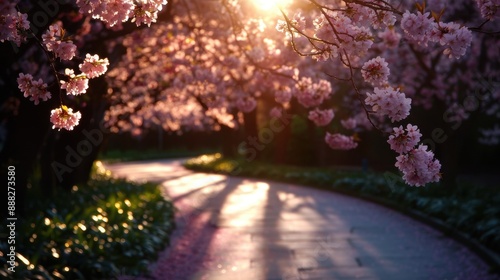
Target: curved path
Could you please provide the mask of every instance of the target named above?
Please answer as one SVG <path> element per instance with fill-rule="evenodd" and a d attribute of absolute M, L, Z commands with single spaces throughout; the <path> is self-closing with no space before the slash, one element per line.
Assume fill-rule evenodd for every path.
<path fill-rule="evenodd" d="M 107 165 L 114 175 L 138 181 L 152 181 L 161 183 L 167 196 L 172 199 L 178 209 L 176 220 L 178 227 L 174 234 L 170 245 L 151 268 L 151 274 L 156 279 L 179 280 L 188 279 L 235 280 L 362 279 L 404 280 L 437 279 L 449 279 L 482 280 L 499 278 L 487 274 L 487 266 L 466 248 L 431 228 L 396 212 L 368 202 L 339 194 L 288 184 L 191 172 L 181 167 L 181 160 L 154 161 L 125 163 Z"/>

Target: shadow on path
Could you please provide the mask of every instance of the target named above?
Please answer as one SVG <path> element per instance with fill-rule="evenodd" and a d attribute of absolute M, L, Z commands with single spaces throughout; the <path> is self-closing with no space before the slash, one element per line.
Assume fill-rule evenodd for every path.
<path fill-rule="evenodd" d="M 158 260 L 151 268 L 151 275 L 157 279 L 180 280 L 202 279 L 211 280 L 234 280 L 363 279 L 402 279 L 409 280 L 432 279 L 475 279 L 488 280 L 497 278 L 486 273 L 487 266 L 477 257 L 464 247 L 427 226 L 386 208 L 364 201 L 334 193 L 287 184 L 230 177 L 213 174 L 194 173 L 183 168 L 180 160 L 111 165 L 107 167 L 116 175 L 138 180 L 154 180 L 162 183 L 165 193 L 174 203 L 178 210 L 176 220 L 178 227 L 172 237 L 170 246 L 160 255 Z"/>

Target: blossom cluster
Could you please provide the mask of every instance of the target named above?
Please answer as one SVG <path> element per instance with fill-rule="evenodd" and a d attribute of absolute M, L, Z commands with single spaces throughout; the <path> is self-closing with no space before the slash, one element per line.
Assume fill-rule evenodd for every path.
<path fill-rule="evenodd" d="M 295 95 L 297 99 L 300 104 L 307 108 L 318 106 L 323 103 L 323 101 L 329 98 L 332 92 L 331 83 L 325 80 L 321 80 L 317 83 L 313 83 L 312 79 L 307 77 L 303 77 L 300 81 L 298 81 L 295 87 Z"/>
<path fill-rule="evenodd" d="M 42 35 L 42 39 L 45 46 L 47 50 L 53 52 L 57 58 L 58 56 L 62 60 L 72 60 L 76 53 L 77 48 L 75 44 L 65 36 L 65 31 L 62 27 L 62 23 L 57 21 L 57 23 L 50 25 L 48 30 Z"/>
<path fill-rule="evenodd" d="M 372 106 L 372 110 L 377 113 L 382 115 L 386 115 L 390 118 L 392 122 L 399 121 L 406 118 L 409 114 L 411 107 L 411 99 L 406 97 L 404 93 L 400 92 L 399 93 L 399 89 L 395 89 L 391 87 L 381 88 L 374 87 L 374 93 L 367 93 L 367 97 L 365 100 L 365 104 Z"/>
<path fill-rule="evenodd" d="M 441 165 L 437 159 L 434 159 L 434 153 L 426 148 L 428 146 L 420 144 L 417 148 L 411 150 L 405 154 L 401 154 L 395 158 L 397 161 L 395 165 L 403 174 L 403 178 L 410 186 L 422 186 L 428 183 L 440 181 L 441 175 L 440 171 Z"/>
<path fill-rule="evenodd" d="M 420 139 L 422 135 L 419 130 L 417 126 L 415 126 L 408 124 L 405 130 L 402 126 L 393 128 L 393 133 L 389 137 L 388 143 L 390 144 L 390 148 L 400 154 L 408 152 L 416 146 Z"/>
<path fill-rule="evenodd" d="M 65 80 L 60 81 L 61 85 L 61 89 L 65 89 L 67 93 L 68 94 L 75 95 L 79 95 L 85 93 L 88 88 L 88 80 L 86 75 L 84 74 L 75 75 L 73 70 L 71 69 L 65 69 L 65 73 L 68 78 L 69 78 L 68 81 L 63 81 Z"/>
<path fill-rule="evenodd" d="M 18 87 L 24 95 L 24 97 L 29 97 L 29 100 L 34 102 L 35 105 L 39 104 L 40 100 L 46 101 L 51 98 L 51 93 L 47 89 L 47 84 L 42 81 L 42 79 L 34 80 L 32 75 L 28 74 L 20 73 L 17 79 Z"/>
<path fill-rule="evenodd" d="M 18 12 L 15 7 L 18 1 L 0 1 L 0 42 L 8 41 L 12 41 L 18 46 L 26 40 L 26 36 L 25 31 L 30 28 L 30 24 L 27 18 L 27 14 Z"/>
<path fill-rule="evenodd" d="M 80 95 L 87 92 L 89 79 L 98 77 L 104 74 L 107 70 L 109 63 L 108 58 L 100 59 L 98 55 L 94 55 L 86 54 L 85 60 L 83 58 L 83 63 L 79 64 L 80 74 L 75 74 L 74 70 L 65 68 L 64 79 L 57 79 L 60 83 L 60 89 L 66 90 L 67 95 Z M 54 53 L 55 58 L 59 58 L 62 60 L 73 60 L 76 56 L 77 47 L 67 36 L 60 21 L 49 26 L 49 28 L 42 36 L 42 41 L 46 51 Z M 17 80 L 19 89 L 23 92 L 24 97 L 28 97 L 35 105 L 39 104 L 40 100 L 45 101 L 51 98 L 51 94 L 47 89 L 47 85 L 40 79 L 34 81 L 32 75 L 21 73 Z M 62 105 L 62 107 L 52 110 L 50 119 L 53 124 L 53 128 L 72 130 L 75 125 L 77 125 L 81 116 L 79 112 L 73 113 L 72 109 Z"/>
<path fill-rule="evenodd" d="M 388 82 L 388 77 L 390 73 L 388 66 L 388 64 L 385 60 L 379 56 L 366 62 L 363 66 L 361 70 L 362 75 L 365 81 L 371 84 L 376 87 L 385 86 Z"/>
<path fill-rule="evenodd" d="M 407 39 L 416 44 L 427 47 L 429 42 L 438 42 L 445 47 L 444 54 L 449 56 L 451 58 L 459 58 L 463 56 L 470 45 L 472 41 L 472 32 L 467 28 L 455 23 L 450 23 L 436 22 L 435 17 L 431 16 L 429 12 L 423 13 L 422 12 L 412 13 L 406 10 L 401 20 L 401 26 Z"/>
<path fill-rule="evenodd" d="M 157 20 L 158 12 L 162 10 L 162 6 L 167 4 L 167 0 L 144 0 L 140 1 L 126 0 L 77 0 L 76 3 L 83 14 L 90 15 L 94 18 L 101 20 L 106 23 L 108 27 L 119 26 L 123 22 L 130 20 L 138 25 L 145 24 L 149 25 Z"/>
<path fill-rule="evenodd" d="M 500 16 L 500 1 L 498 0 L 476 0 L 478 6 L 482 17 L 487 19 L 492 20 L 495 18 L 499 18 Z"/>
<path fill-rule="evenodd" d="M 388 142 L 392 150 L 396 151 L 400 155 L 396 157 L 397 161 L 395 165 L 403 174 L 403 178 L 409 185 L 416 186 L 422 186 L 431 182 L 438 182 L 441 176 L 440 171 L 441 166 L 438 160 L 434 158 L 434 152 L 427 150 L 427 146 L 423 145 L 416 147 L 422 135 L 417 126 L 408 124 L 405 129 L 401 126 L 393 128 L 393 132 L 389 137 Z"/>
<path fill-rule="evenodd" d="M 373 43 L 371 30 L 367 27 L 363 26 L 359 26 L 348 17 L 342 14 L 336 13 L 332 13 L 326 18 L 315 21 L 316 37 L 317 37 L 327 42 L 331 42 L 330 46 L 331 48 L 329 57 L 337 57 L 340 49 L 358 57 L 362 56 L 367 53 Z M 328 56 L 322 56 L 325 58 Z"/>
<path fill-rule="evenodd" d="M 327 132 L 325 136 L 325 142 L 328 144 L 330 148 L 338 150 L 348 150 L 356 148 L 357 146 L 358 145 L 353 136 L 349 136 L 338 133 L 331 134 Z"/>
<path fill-rule="evenodd" d="M 383 31 L 378 33 L 378 37 L 383 40 L 382 41 L 382 46 L 385 48 L 390 49 L 394 49 L 398 47 L 400 43 L 401 39 L 401 35 L 393 28 L 387 28 Z"/>
<path fill-rule="evenodd" d="M 101 59 L 100 60 L 98 55 L 94 55 L 86 54 L 86 58 L 84 60 L 82 64 L 79 64 L 79 69 L 90 79 L 98 77 L 104 74 L 107 70 L 107 68 L 109 64 L 109 62 L 107 58 Z"/>
<path fill-rule="evenodd" d="M 334 113 L 332 109 L 325 110 L 321 110 L 317 108 L 309 112 L 308 117 L 309 120 L 313 121 L 316 126 L 325 126 L 329 124 L 332 120 L 334 117 Z"/>
<path fill-rule="evenodd" d="M 52 110 L 51 113 L 50 120 L 53 125 L 53 129 L 59 129 L 63 128 L 67 130 L 73 130 L 74 127 L 78 125 L 81 118 L 81 112 L 73 112 L 73 109 L 67 107 L 63 105 L 60 107 Z"/>

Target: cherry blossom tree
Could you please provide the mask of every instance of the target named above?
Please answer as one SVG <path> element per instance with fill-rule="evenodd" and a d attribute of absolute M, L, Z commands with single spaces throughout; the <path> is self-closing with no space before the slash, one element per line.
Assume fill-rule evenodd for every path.
<path fill-rule="evenodd" d="M 278 116 L 285 110 L 289 110 L 292 98 L 309 111 L 306 116 L 317 126 L 326 126 L 325 141 L 333 149 L 351 149 L 357 146 L 356 137 L 342 134 L 338 131 L 328 131 L 335 110 L 347 109 L 353 113 L 349 118 L 340 120 L 343 127 L 351 131 L 376 128 L 394 150 L 394 140 L 403 141 L 408 137 L 391 124 L 404 122 L 410 115 L 412 105 L 431 109 L 436 102 L 450 108 L 460 102 L 461 94 L 453 93 L 455 84 L 445 83 L 444 79 L 451 78 L 452 69 L 469 62 L 477 62 L 482 50 L 476 46 L 475 53 L 465 56 L 472 42 L 498 44 L 494 32 L 497 25 L 493 24 L 495 3 L 477 3 L 477 11 L 489 11 L 469 18 L 463 18 L 463 2 L 443 8 L 438 2 L 418 3 L 411 2 L 395 5 L 382 1 L 347 1 L 334 4 L 318 1 L 303 1 L 299 4 L 278 4 L 276 9 L 281 13 L 272 20 L 277 20 L 276 30 L 286 34 L 282 39 L 262 28 L 259 33 L 248 31 L 260 29 L 252 26 L 260 18 L 262 27 L 270 24 L 269 16 L 256 17 L 245 3 L 216 1 L 202 4 L 195 1 L 184 1 L 188 15 L 183 21 L 181 11 L 176 12 L 178 23 L 191 27 L 187 30 L 175 29 L 182 39 L 191 38 L 191 46 L 168 48 L 176 53 L 164 56 L 175 70 L 173 80 L 165 84 L 165 96 L 182 96 L 202 104 L 195 105 L 205 113 L 197 116 L 213 116 L 209 111 L 229 113 L 224 117 L 214 117 L 233 121 L 229 126 L 236 127 L 239 123 L 234 112 L 249 113 L 255 108 L 257 99 L 273 94 L 278 105 L 270 111 L 271 116 Z M 397 165 L 409 185 L 423 185 L 440 180 L 441 163 L 434 158 L 433 147 L 410 140 L 414 145 L 395 150 L 398 155 Z M 228 60 L 238 60 L 238 65 L 251 66 L 250 79 L 245 79 L 220 67 Z M 328 101 L 342 83 L 350 85 L 352 90 L 343 91 L 345 103 L 332 105 Z M 219 18 L 196 14 L 196 10 L 214 10 L 214 6 L 223 7 L 222 12 L 214 13 Z M 498 67 L 490 64 L 487 73 L 476 73 L 477 77 L 489 79 L 494 77 Z M 467 90 L 474 91 L 479 86 L 469 76 L 469 81 L 463 80 Z M 278 77 L 289 72 L 287 79 L 278 79 L 279 83 L 268 83 L 268 76 Z M 290 49 L 301 56 L 312 58 L 316 63 L 306 59 L 290 58 Z M 213 102 L 205 107 L 203 100 L 207 96 L 225 103 Z M 313 71 L 327 74 L 316 81 L 311 80 Z M 195 21 L 211 32 L 201 33 L 191 21 Z M 482 106 L 491 106 L 496 95 L 492 94 Z M 142 109 L 146 114 L 141 118 L 150 120 L 151 109 Z M 224 40 L 228 31 L 237 41 Z M 187 123 L 201 124 L 200 120 L 188 119 Z M 185 50 L 191 50 L 195 58 L 186 56 Z M 119 114 L 120 110 L 110 110 L 109 115 Z M 407 158 L 405 168 L 400 162 L 402 158 Z M 273 50 L 279 49 L 279 55 L 273 57 Z M 236 83 L 242 90 L 233 92 Z M 185 61 L 175 58 L 176 54 L 184 57 Z M 245 73 L 248 69 L 238 69 L 237 73 Z M 248 97 L 249 90 L 258 93 Z M 197 60 L 197 65 L 184 66 Z M 130 59 L 124 64 L 134 65 Z M 251 81 L 259 81 L 256 88 Z M 494 53 L 491 62 L 497 61 Z M 263 44 L 273 45 L 263 49 Z M 139 108 L 149 108 L 140 103 Z M 132 122 L 122 122 L 127 127 Z M 152 56 L 148 49 L 145 55 Z M 152 118 L 161 123 L 161 118 Z M 222 51 L 226 46 L 230 51 Z M 153 65 L 145 64 L 145 69 Z M 230 64 L 233 71 L 236 65 Z"/>

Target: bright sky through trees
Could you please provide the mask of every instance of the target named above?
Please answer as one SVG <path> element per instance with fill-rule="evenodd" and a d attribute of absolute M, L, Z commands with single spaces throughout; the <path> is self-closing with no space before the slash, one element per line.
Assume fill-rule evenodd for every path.
<path fill-rule="evenodd" d="M 291 0 L 252 0 L 252 1 L 256 7 L 258 7 L 260 10 L 269 11 L 277 7 L 275 6 L 280 6 L 285 5 L 293 1 Z"/>

